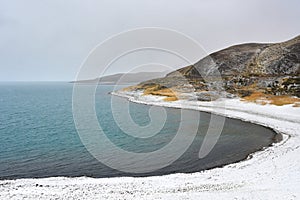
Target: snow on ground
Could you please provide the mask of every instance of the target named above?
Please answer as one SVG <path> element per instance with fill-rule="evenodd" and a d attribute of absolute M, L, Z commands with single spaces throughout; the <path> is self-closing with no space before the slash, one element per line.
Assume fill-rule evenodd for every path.
<path fill-rule="evenodd" d="M 82 177 L 76 178 L 69 178 L 61 177 L 37 179 L 29 179 L 7 180 L 0 181 L 0 199 L 173 199 L 267 199 L 300 199 L 300 108 L 295 108 L 290 105 L 282 106 L 264 105 L 264 106 L 251 103 L 242 102 L 237 99 L 224 99 L 213 102 L 198 102 L 185 100 L 181 100 L 173 102 L 163 102 L 163 97 L 153 96 L 142 96 L 138 93 L 119 92 L 114 94 L 129 98 L 129 100 L 140 103 L 172 107 L 180 107 L 210 112 L 259 124 L 273 128 L 274 130 L 283 134 L 283 141 L 261 151 L 254 153 L 251 158 L 237 163 L 228 165 L 224 167 L 190 174 L 176 174 L 161 176 L 137 178 L 126 177 L 118 178 L 102 178 L 102 179 Z M 225 102 L 226 110 L 222 109 Z"/>

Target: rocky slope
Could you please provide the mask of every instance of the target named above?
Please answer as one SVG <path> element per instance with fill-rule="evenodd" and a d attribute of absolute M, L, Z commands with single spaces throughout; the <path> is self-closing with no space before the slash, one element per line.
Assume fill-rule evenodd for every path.
<path fill-rule="evenodd" d="M 219 95 L 221 91 L 226 91 L 226 96 L 239 96 L 244 97 L 259 92 L 266 95 L 287 95 L 300 97 L 300 36 L 299 36 L 285 42 L 269 44 L 262 44 L 252 43 L 233 46 L 211 54 L 193 65 L 185 67 L 167 74 L 164 78 L 153 79 L 148 81 L 142 82 L 135 87 L 127 88 L 130 90 L 146 90 L 148 95 L 154 92 L 159 93 L 159 91 L 167 88 L 176 92 L 196 92 L 200 94 L 199 100 L 205 100 L 205 95 L 208 95 L 211 100 L 215 90 Z"/>

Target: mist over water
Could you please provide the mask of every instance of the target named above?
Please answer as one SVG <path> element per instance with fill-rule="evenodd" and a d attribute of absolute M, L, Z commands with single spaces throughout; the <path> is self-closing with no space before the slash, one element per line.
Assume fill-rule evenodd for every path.
<path fill-rule="evenodd" d="M 127 174 L 107 167 L 90 155 L 81 142 L 74 125 L 72 114 L 72 84 L 66 83 L 0 83 L 0 179 L 6 179 L 63 176 L 74 177 L 82 176 L 101 177 L 128 176 L 142 176 L 167 174 L 179 172 L 195 172 L 238 161 L 244 159 L 251 153 L 270 145 L 274 140 L 275 133 L 270 129 L 257 125 L 227 118 L 220 139 L 212 151 L 203 159 L 198 159 L 198 153 L 209 124 L 210 114 L 201 112 L 198 134 L 189 149 L 176 161 L 169 166 L 154 172 L 142 174 Z M 114 144 L 127 151 L 136 152 L 150 152 L 161 148 L 170 142 L 176 133 L 180 122 L 180 109 L 166 108 L 167 114 L 167 120 L 162 130 L 155 136 L 148 138 L 136 138 L 122 132 L 113 119 L 110 103 L 112 98 L 108 93 L 113 90 L 113 86 L 99 86 L 96 93 L 96 109 L 99 122 L 108 137 Z M 137 124 L 145 127 L 149 122 L 148 110 L 150 106 L 140 104 L 130 103 L 130 112 L 133 119 Z M 118 105 L 122 106 L 126 99 L 120 98 Z M 106 144 L 99 141 L 99 145 L 104 148 Z M 191 119 L 190 123 L 198 123 Z M 187 131 L 186 137 L 191 137 Z M 160 155 L 164 157 L 169 155 Z"/>

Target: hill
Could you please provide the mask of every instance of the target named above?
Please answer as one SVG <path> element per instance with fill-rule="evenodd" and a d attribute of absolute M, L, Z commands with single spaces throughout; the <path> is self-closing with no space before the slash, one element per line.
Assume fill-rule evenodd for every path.
<path fill-rule="evenodd" d="M 181 68 L 168 74 L 164 77 L 145 81 L 133 87 L 127 88 L 127 90 L 144 90 L 146 94 L 170 94 L 166 96 L 172 97 L 171 93 L 177 94 L 182 93 L 195 92 L 199 94 L 199 100 L 214 99 L 221 95 L 228 97 L 232 96 L 247 97 L 251 100 L 250 96 L 267 98 L 275 96 L 295 96 L 300 97 L 300 35 L 290 40 L 279 43 L 264 44 L 252 43 L 235 45 L 211 54 L 192 65 Z M 221 77 L 221 84 L 214 84 L 220 82 Z"/>
<path fill-rule="evenodd" d="M 85 80 L 72 81 L 71 83 L 75 83 L 92 84 L 113 85 L 118 84 L 120 85 L 125 84 L 125 85 L 130 84 L 136 84 L 143 81 L 150 79 L 152 79 L 165 76 L 167 73 L 167 71 L 163 71 L 165 72 L 147 72 L 127 73 L 119 73 L 111 75 L 103 76 L 102 77 L 93 79 Z"/>

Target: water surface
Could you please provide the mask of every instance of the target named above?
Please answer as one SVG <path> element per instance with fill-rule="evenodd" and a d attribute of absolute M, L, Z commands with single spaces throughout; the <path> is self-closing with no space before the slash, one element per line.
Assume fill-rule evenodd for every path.
<path fill-rule="evenodd" d="M 209 155 L 202 159 L 198 159 L 198 153 L 208 126 L 210 114 L 201 112 L 201 117 L 198 134 L 189 149 L 176 161 L 169 166 L 154 172 L 143 174 L 127 174 L 110 168 L 102 164 L 89 154 L 82 143 L 76 131 L 72 116 L 72 84 L 66 83 L 48 83 L 0 83 L 0 179 L 6 179 L 63 176 L 74 177 L 82 176 L 99 177 L 160 175 L 181 172 L 195 172 L 242 160 L 246 158 L 249 154 L 268 146 L 274 142 L 275 133 L 270 129 L 257 125 L 237 120 L 227 118 L 220 139 Z M 166 122 L 159 134 L 147 139 L 137 139 L 123 133 L 114 121 L 111 112 L 109 92 L 113 90 L 113 86 L 99 86 L 96 93 L 96 109 L 99 121 L 109 139 L 124 150 L 136 152 L 149 152 L 157 150 L 170 142 L 176 133 L 180 122 L 180 109 L 166 108 L 168 117 Z M 147 125 L 149 121 L 148 111 L 149 106 L 140 104 L 130 103 L 130 111 L 134 121 L 141 125 Z M 119 98 L 120 105 L 127 100 Z M 190 123 L 198 123 L 192 119 Z"/>

